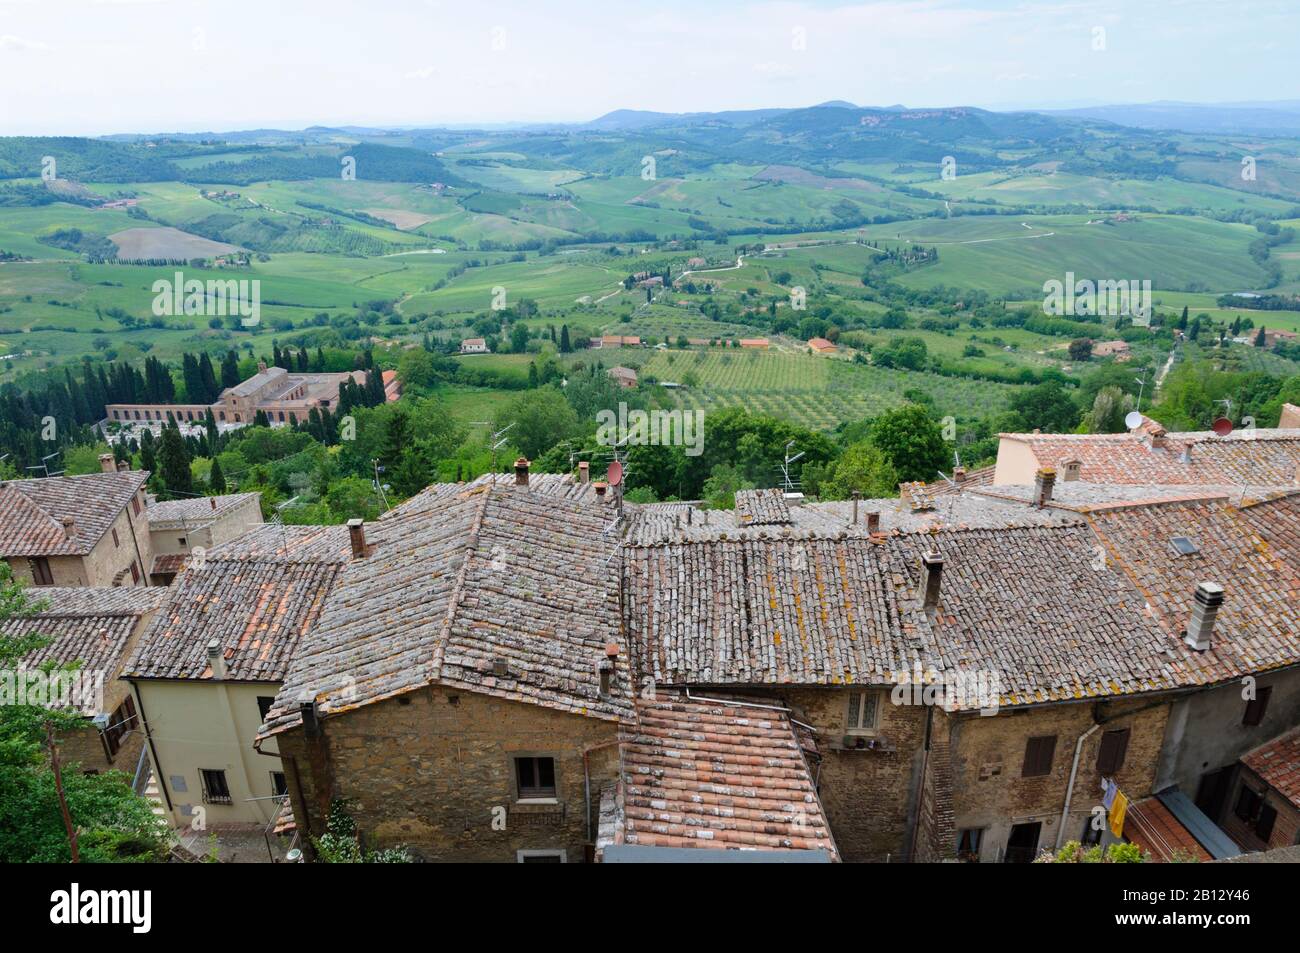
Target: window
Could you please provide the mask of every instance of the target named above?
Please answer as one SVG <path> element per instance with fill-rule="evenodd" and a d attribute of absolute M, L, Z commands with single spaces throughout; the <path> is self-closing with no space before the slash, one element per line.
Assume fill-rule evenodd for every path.
<path fill-rule="evenodd" d="M 1265 804 L 1260 807 L 1258 819 L 1255 825 L 1255 834 L 1267 844 L 1271 836 L 1277 815 L 1276 809 L 1269 805 Z"/>
<path fill-rule="evenodd" d="M 262 721 L 265 722 L 268 714 L 274 702 L 274 697 L 270 696 L 257 696 L 257 703 Z"/>
<path fill-rule="evenodd" d="M 1266 713 L 1271 692 L 1271 687 L 1265 687 L 1258 690 L 1257 697 L 1247 702 L 1241 723 L 1245 726 L 1257 726 L 1261 724 Z"/>
<path fill-rule="evenodd" d="M 567 863 L 567 858 L 565 850 L 517 850 L 517 862 L 522 863 Z"/>
<path fill-rule="evenodd" d="M 140 501 L 138 496 L 132 498 L 132 505 L 134 515 L 139 515 L 141 511 Z"/>
<path fill-rule="evenodd" d="M 112 760 L 120 749 L 124 738 L 137 727 L 136 711 L 132 697 L 128 696 L 118 708 L 111 714 L 108 725 L 103 731 L 103 740 L 108 759 Z"/>
<path fill-rule="evenodd" d="M 178 537 L 178 541 L 179 545 L 183 547 L 187 546 L 187 537 Z"/>
<path fill-rule="evenodd" d="M 115 548 L 120 547 L 120 543 L 119 536 L 117 532 L 116 528 L 112 528 L 111 533 L 113 541 Z"/>
<path fill-rule="evenodd" d="M 34 584 L 38 586 L 52 586 L 54 582 L 48 559 L 44 557 L 33 557 L 30 561 L 32 569 Z"/>
<path fill-rule="evenodd" d="M 1048 775 L 1051 770 L 1057 736 L 1035 736 L 1027 740 L 1022 771 L 1022 777 L 1035 777 Z"/>
<path fill-rule="evenodd" d="M 1130 729 L 1119 729 L 1105 732 L 1102 737 L 1097 762 L 1097 771 L 1104 776 L 1114 775 L 1122 768 L 1126 753 L 1130 735 Z"/>
<path fill-rule="evenodd" d="M 517 788 L 517 795 L 520 800 L 556 798 L 557 794 L 554 766 L 554 759 L 549 757 L 517 757 L 515 761 Z"/>
<path fill-rule="evenodd" d="M 133 561 L 130 566 L 133 583 L 137 585 L 140 583 L 140 575 L 136 564 Z"/>
<path fill-rule="evenodd" d="M 850 732 L 857 731 L 874 731 L 877 727 L 879 693 L 871 691 L 854 691 L 849 693 L 847 721 L 847 727 Z"/>
<path fill-rule="evenodd" d="M 1085 822 L 1083 830 L 1080 839 L 1080 844 L 1086 847 L 1095 845 L 1100 843 L 1102 837 L 1104 825 L 1098 824 L 1094 818 L 1090 816 Z"/>
<path fill-rule="evenodd" d="M 980 846 L 983 829 L 963 829 L 959 832 L 957 852 L 959 860 L 963 862 L 979 862 L 979 857 Z"/>
<path fill-rule="evenodd" d="M 1262 803 L 1262 797 L 1250 788 L 1243 786 L 1239 792 L 1234 811 L 1237 818 L 1247 823 L 1253 823 L 1257 818 Z"/>
<path fill-rule="evenodd" d="M 288 792 L 286 777 L 283 772 L 272 771 L 270 773 L 273 793 L 277 796 L 287 796 Z"/>
<path fill-rule="evenodd" d="M 232 801 L 224 770 L 206 769 L 200 769 L 200 775 L 202 787 L 202 801 L 207 804 L 218 804 L 231 805 Z"/>

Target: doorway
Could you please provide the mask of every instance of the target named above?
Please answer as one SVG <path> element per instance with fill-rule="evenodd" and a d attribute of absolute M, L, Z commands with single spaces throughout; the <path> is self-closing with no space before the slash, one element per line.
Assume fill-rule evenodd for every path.
<path fill-rule="evenodd" d="M 1009 863 L 1032 863 L 1038 854 L 1038 847 L 1042 826 L 1041 822 L 1035 822 L 1013 825 L 1007 844 L 1004 862 Z"/>

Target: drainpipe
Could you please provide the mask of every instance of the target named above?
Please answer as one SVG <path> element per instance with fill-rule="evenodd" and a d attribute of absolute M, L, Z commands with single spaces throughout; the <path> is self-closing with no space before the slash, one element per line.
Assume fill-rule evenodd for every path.
<path fill-rule="evenodd" d="M 1076 743 L 1061 819 L 1058 829 L 1055 847 L 1058 851 L 1062 846 L 1065 828 L 1071 804 L 1074 784 L 1081 755 L 1082 747 L 1086 739 L 1101 727 L 1101 723 L 1094 723 L 1087 731 L 1080 735 Z"/>

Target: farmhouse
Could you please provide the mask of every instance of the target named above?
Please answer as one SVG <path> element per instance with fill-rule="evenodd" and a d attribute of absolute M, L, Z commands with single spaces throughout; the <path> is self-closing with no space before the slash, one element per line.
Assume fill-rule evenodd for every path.
<path fill-rule="evenodd" d="M 638 381 L 638 376 L 636 371 L 630 368 L 619 366 L 610 368 L 607 372 L 608 376 L 624 388 L 632 388 L 636 386 Z"/>
<path fill-rule="evenodd" d="M 464 354 L 477 354 L 488 353 L 489 349 L 485 339 L 483 338 L 469 338 L 463 340 L 460 344 L 459 353 Z"/>
<path fill-rule="evenodd" d="M 810 349 L 815 353 L 836 353 L 837 347 L 834 343 L 823 337 L 815 337 L 810 339 L 807 343 Z"/>
<path fill-rule="evenodd" d="M 642 345 L 640 337 L 636 336 L 605 335 L 600 337 L 590 339 L 590 347 L 598 349 L 603 348 L 615 348 L 624 346 L 637 347 Z"/>
<path fill-rule="evenodd" d="M 364 384 L 367 371 L 336 373 L 292 373 L 280 367 L 268 367 L 260 361 L 258 373 L 237 385 L 223 390 L 215 404 L 108 404 L 106 408 L 108 421 L 126 423 L 163 423 L 169 420 L 201 425 L 210 409 L 219 426 L 251 424 L 259 412 L 265 413 L 272 426 L 306 420 L 312 408 L 332 408 L 337 404 L 340 388 L 344 381 L 350 379 L 359 385 Z M 388 393 L 390 381 L 386 379 L 384 388 Z"/>
<path fill-rule="evenodd" d="M 1091 353 L 1095 357 L 1114 357 L 1118 360 L 1127 359 L 1130 355 L 1130 346 L 1128 342 L 1120 340 L 1097 342 L 1093 344 Z"/>
<path fill-rule="evenodd" d="M 739 340 L 742 348 L 766 350 L 770 345 L 769 339 L 765 338 L 743 338 Z"/>

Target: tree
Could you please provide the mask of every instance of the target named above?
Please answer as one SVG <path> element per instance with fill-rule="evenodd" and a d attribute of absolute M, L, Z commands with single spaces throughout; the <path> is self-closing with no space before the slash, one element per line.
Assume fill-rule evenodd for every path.
<path fill-rule="evenodd" d="M 208 480 L 208 487 L 211 492 L 215 494 L 222 494 L 226 492 L 227 486 L 219 461 L 215 456 L 213 458 Z"/>
<path fill-rule="evenodd" d="M 938 423 L 930 417 L 925 408 L 912 402 L 886 412 L 872 422 L 869 430 L 871 443 L 879 449 L 896 472 L 900 481 L 933 481 L 949 461 L 949 450 Z"/>
<path fill-rule="evenodd" d="M 237 354 L 233 349 L 229 349 L 223 357 L 221 365 L 221 387 L 226 388 L 232 387 L 240 383 Z"/>
<path fill-rule="evenodd" d="M 1253 346 L 1257 348 L 1264 348 L 1266 345 L 1266 339 L 1265 328 L 1262 324 L 1258 329 L 1254 339 Z"/>
<path fill-rule="evenodd" d="M 1079 422 L 1079 410 L 1072 398 L 1059 381 L 1049 380 L 1034 386 L 1014 396 L 1010 403 L 1011 409 L 1018 419 L 1018 426 L 1027 431 L 1035 429 L 1050 433 L 1066 433 L 1072 431 Z"/>
<path fill-rule="evenodd" d="M 1093 344 L 1092 340 L 1085 338 L 1080 338 L 1071 341 L 1068 347 L 1069 356 L 1071 361 L 1078 362 L 1086 362 L 1091 359 L 1093 348 Z"/>
<path fill-rule="evenodd" d="M 568 325 L 566 324 L 561 327 L 559 345 L 560 352 L 565 353 L 571 353 L 572 347 Z"/>
<path fill-rule="evenodd" d="M 898 474 L 883 451 L 871 441 L 860 441 L 847 448 L 835 463 L 829 477 L 820 484 L 819 497 L 825 500 L 842 500 L 850 498 L 855 491 L 868 498 L 888 497 L 894 495 L 900 482 Z"/>
<path fill-rule="evenodd" d="M 182 496 L 191 495 L 193 491 L 190 456 L 178 427 L 173 423 L 162 428 L 161 438 L 158 453 L 163 485 L 170 494 Z"/>
<path fill-rule="evenodd" d="M 1085 431 L 1092 434 L 1124 433 L 1128 430 L 1125 420 L 1126 414 L 1136 406 L 1131 395 L 1127 395 L 1116 386 L 1107 386 L 1098 391 L 1091 410 L 1085 417 L 1083 422 Z"/>
<path fill-rule="evenodd" d="M 102 862 L 156 860 L 165 852 L 168 834 L 165 822 L 153 815 L 150 803 L 132 790 L 127 776 L 117 770 L 95 775 L 84 774 L 75 763 L 68 764 L 59 749 L 59 738 L 68 732 L 93 730 L 77 710 L 8 703 L 0 706 L 0 863 L 64 863 L 72 859 L 70 831 L 82 862 Z M 32 626 L 20 624 L 40 607 L 29 604 L 24 589 L 14 581 L 8 565 L 0 561 L 0 671 L 15 672 L 26 657 L 50 642 Z M 78 664 L 59 666 L 45 664 L 46 679 L 73 673 Z M 53 766 L 55 757 L 61 762 L 57 782 Z"/>
<path fill-rule="evenodd" d="M 554 444 L 575 434 L 579 426 L 577 414 L 555 386 L 546 386 L 523 394 L 510 403 L 497 418 L 493 429 L 501 429 L 510 424 L 514 425 L 509 434 L 510 441 L 525 456 L 530 459 L 543 453 Z"/>

